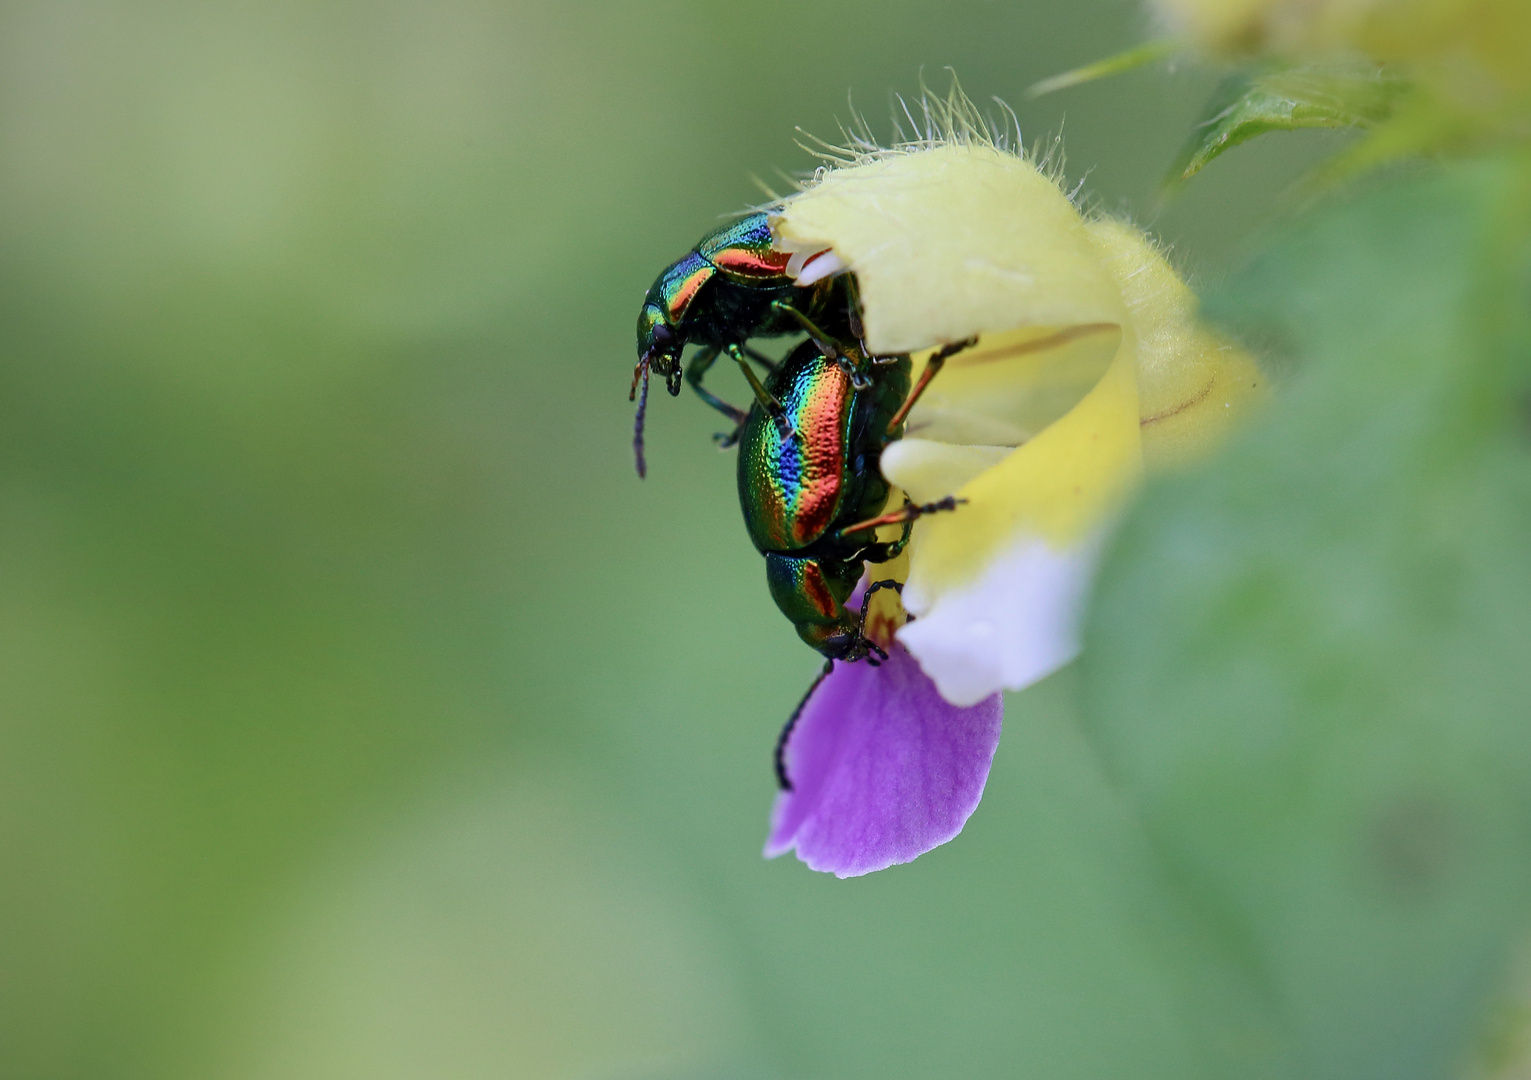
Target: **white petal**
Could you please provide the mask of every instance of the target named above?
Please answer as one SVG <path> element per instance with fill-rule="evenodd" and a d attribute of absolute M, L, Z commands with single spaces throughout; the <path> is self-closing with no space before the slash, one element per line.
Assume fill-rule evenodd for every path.
<path fill-rule="evenodd" d="M 1072 660 L 1078 651 L 1080 618 L 1102 546 L 1101 537 L 1060 551 L 1034 536 L 1024 536 L 988 564 L 982 576 L 969 586 L 943 591 L 933 606 L 912 577 L 902 594 L 906 608 L 916 617 L 896 634 L 948 702 L 958 706 L 971 705 L 1002 689 L 1020 690 Z"/>
<path fill-rule="evenodd" d="M 847 270 L 847 264 L 831 250 L 826 249 L 807 258 L 801 270 L 796 276 L 795 283 L 800 287 L 806 287 L 822 279 Z"/>

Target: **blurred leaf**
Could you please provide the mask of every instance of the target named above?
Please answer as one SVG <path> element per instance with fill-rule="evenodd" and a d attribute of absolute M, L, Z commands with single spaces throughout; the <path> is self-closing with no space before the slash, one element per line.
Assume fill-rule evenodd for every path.
<path fill-rule="evenodd" d="M 755 1050 L 739 976 L 714 915 L 685 890 L 684 870 L 665 857 L 661 839 L 613 807 L 598 781 L 556 756 L 535 756 L 507 776 L 468 771 L 445 782 L 409 818 L 369 840 L 286 901 L 281 935 L 261 943 L 260 974 L 238 1003 L 238 1034 L 225 1051 L 222 1080 L 475 1078 L 480 1077 L 767 1078 L 770 1072 L 740 1062 Z"/>
<path fill-rule="evenodd" d="M 1028 101 L 1065 89 L 1131 70 L 1167 57 L 1180 46 L 1174 39 L 1162 39 L 1145 43 L 1108 57 L 1041 80 L 1028 87 L 1023 96 Z"/>
<path fill-rule="evenodd" d="M 1462 167 L 1393 182 L 1290 233 L 1238 280 L 1212 309 L 1299 365 L 1279 410 L 1208 471 L 1155 486 L 1124 530 L 1101 581 L 1084 666 L 1088 730 L 1143 821 L 1207 951 L 1185 984 L 1214 1075 L 1403 1080 L 1452 1076 L 1472 1045 L 1531 904 L 1531 763 L 1531 559 L 1531 443 L 1524 406 L 1530 352 L 1525 317 L 1531 170 L 1515 162 Z M 1229 986 L 1255 1002 L 1261 1025 L 1241 1030 L 1226 1022 Z"/>
<path fill-rule="evenodd" d="M 1404 83 L 1374 66 L 1299 67 L 1236 73 L 1225 80 L 1213 97 L 1202 120 L 1171 169 L 1166 182 L 1170 187 L 1188 179 L 1228 149 L 1266 132 L 1307 128 L 1369 127 L 1388 117 Z"/>

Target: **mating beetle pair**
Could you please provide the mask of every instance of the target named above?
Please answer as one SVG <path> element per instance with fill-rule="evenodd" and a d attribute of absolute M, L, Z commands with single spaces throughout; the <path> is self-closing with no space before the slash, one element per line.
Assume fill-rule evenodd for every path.
<path fill-rule="evenodd" d="M 650 372 L 663 376 L 672 395 L 680 393 L 682 351 L 689 342 L 702 346 L 683 370 L 697 394 L 735 423 L 733 432 L 719 437 L 724 446 L 739 444 L 738 482 L 741 505 L 751 540 L 765 558 L 771 596 L 805 641 L 830 660 L 853 661 L 885 653 L 864 634 L 864 611 L 854 614 L 845 608 L 866 564 L 894 559 L 907 543 L 913 520 L 922 514 L 956 508 L 954 499 L 882 513 L 890 491 L 878 468 L 882 448 L 902 436 L 905 417 L 948 356 L 972 344 L 973 338 L 938 349 L 911 393 L 909 355 L 871 356 L 864 347 L 854 278 L 831 252 L 797 256 L 776 248 L 765 213 L 756 213 L 706 236 L 694 250 L 661 273 L 648 293 L 638 321 L 638 361 L 629 398 L 642 391 L 633 440 L 640 476 L 644 473 L 642 430 Z M 748 412 L 727 404 L 702 386 L 702 378 L 721 351 L 738 362 L 756 399 Z M 800 332 L 809 336 L 777 364 L 747 345 L 751 338 Z M 903 523 L 903 536 L 890 543 L 875 538 L 879 526 Z M 750 359 L 767 369 L 763 382 L 751 368 Z M 897 584 L 877 581 L 873 589 Z"/>

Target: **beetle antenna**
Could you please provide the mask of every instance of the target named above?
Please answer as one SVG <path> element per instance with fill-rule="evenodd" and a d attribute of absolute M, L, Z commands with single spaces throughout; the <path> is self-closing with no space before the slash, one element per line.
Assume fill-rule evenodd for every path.
<path fill-rule="evenodd" d="M 638 407 L 635 416 L 633 446 L 637 472 L 640 478 L 646 478 L 646 463 L 644 451 L 644 427 L 649 384 L 650 367 L 646 354 L 639 362 L 634 374 L 633 388 L 630 392 L 630 401 L 637 392 L 641 378 L 641 394 L 638 398 Z"/>
<path fill-rule="evenodd" d="M 833 669 L 834 664 L 832 660 L 826 660 L 825 664 L 782 729 L 777 741 L 773 758 L 776 777 L 781 791 L 788 792 L 794 790 L 788 774 L 786 756 L 788 744 L 798 721 L 809 700 Z"/>

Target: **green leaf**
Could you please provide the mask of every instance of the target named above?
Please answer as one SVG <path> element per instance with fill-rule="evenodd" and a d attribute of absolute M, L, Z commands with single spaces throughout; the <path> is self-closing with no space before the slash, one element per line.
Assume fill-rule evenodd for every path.
<path fill-rule="evenodd" d="M 1210 103 L 1206 113 L 1170 171 L 1167 184 L 1171 186 L 1190 178 L 1223 152 L 1258 135 L 1271 131 L 1305 128 L 1369 127 L 1389 117 L 1404 82 L 1373 66 L 1330 66 L 1326 67 L 1297 67 L 1237 73 L 1224 81 Z"/>
<path fill-rule="evenodd" d="M 1099 583 L 1083 660 L 1086 729 L 1147 830 L 1203 952 L 1185 951 L 1181 980 L 1214 1076 L 1365 1080 L 1442 1080 L 1455 1074 L 1477 1040 L 1531 903 L 1531 518 L 1531 441 L 1524 404 L 1531 376 L 1531 336 L 1526 330 L 1531 169 L 1499 162 L 1395 179 L 1291 232 L 1208 306 L 1287 363 L 1291 380 L 1265 420 L 1208 469 L 1153 485 L 1123 529 Z"/>
<path fill-rule="evenodd" d="M 1119 53 L 1041 80 L 1027 88 L 1023 95 L 1025 99 L 1032 100 L 1065 89 L 1125 72 L 1168 57 L 1181 46 L 1174 39 L 1162 39 L 1145 43 Z"/>

